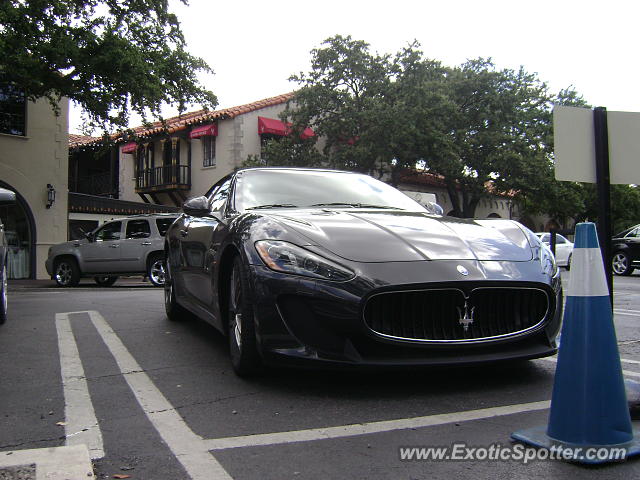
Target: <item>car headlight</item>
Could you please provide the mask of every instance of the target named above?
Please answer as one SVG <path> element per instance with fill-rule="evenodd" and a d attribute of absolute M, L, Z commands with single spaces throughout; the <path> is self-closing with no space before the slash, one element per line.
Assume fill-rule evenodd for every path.
<path fill-rule="evenodd" d="M 340 265 L 293 244 L 287 242 L 270 240 L 262 240 L 255 243 L 256 250 L 266 265 L 271 269 L 280 272 L 305 276 L 315 278 L 336 281 L 346 281 L 352 279 L 355 275 L 353 272 Z"/>

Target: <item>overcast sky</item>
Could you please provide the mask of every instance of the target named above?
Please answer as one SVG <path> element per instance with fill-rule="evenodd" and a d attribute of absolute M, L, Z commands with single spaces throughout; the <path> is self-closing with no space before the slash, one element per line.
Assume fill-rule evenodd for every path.
<path fill-rule="evenodd" d="M 624 0 L 595 1 L 547 0 L 524 1 L 518 0 L 422 0 L 367 0 L 276 1 L 260 0 L 191 0 L 186 7 L 176 0 L 170 0 L 172 10 L 178 15 L 191 54 L 204 58 L 216 73 L 202 78 L 203 83 L 218 96 L 219 108 L 243 104 L 295 90 L 296 85 L 287 80 L 291 74 L 309 70 L 310 49 L 319 47 L 324 39 L 339 34 L 366 41 L 374 52 L 393 54 L 415 39 L 419 41 L 426 56 L 449 66 L 457 65 L 470 58 L 491 57 L 499 67 L 517 68 L 522 64 L 528 72 L 536 72 L 555 92 L 572 84 L 592 105 L 603 106 L 609 110 L 640 111 L 638 45 L 638 25 L 640 21 L 640 2 Z M 78 111 L 73 107 L 70 118 L 70 133 L 77 132 L 80 124 Z M 176 115 L 176 110 L 166 108 L 165 116 Z M 140 123 L 135 118 L 132 127 Z"/>

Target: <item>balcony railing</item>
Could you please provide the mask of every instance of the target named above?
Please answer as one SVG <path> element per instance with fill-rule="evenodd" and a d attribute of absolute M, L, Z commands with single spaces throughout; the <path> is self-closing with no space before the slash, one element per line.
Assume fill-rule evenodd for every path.
<path fill-rule="evenodd" d="M 143 170 L 138 172 L 136 179 L 136 193 L 158 192 L 176 190 L 187 190 L 191 188 L 191 174 L 190 167 L 185 165 L 170 165 L 166 166 L 158 167 Z"/>

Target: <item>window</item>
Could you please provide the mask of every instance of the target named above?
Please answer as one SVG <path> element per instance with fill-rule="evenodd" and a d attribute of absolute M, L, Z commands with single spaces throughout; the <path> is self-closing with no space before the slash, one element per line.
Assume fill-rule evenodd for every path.
<path fill-rule="evenodd" d="M 633 238 L 640 237 L 640 228 L 635 228 L 626 235 L 624 236 L 627 238 Z"/>
<path fill-rule="evenodd" d="M 230 178 L 222 184 L 217 190 L 213 196 L 210 202 L 211 206 L 211 211 L 216 211 L 220 210 L 223 206 L 228 197 L 230 189 L 231 183 L 231 178 Z"/>
<path fill-rule="evenodd" d="M 126 235 L 126 239 L 133 239 L 146 238 L 150 237 L 150 226 L 148 220 L 131 220 L 127 222 Z"/>
<path fill-rule="evenodd" d="M 21 136 L 26 136 L 26 99 L 24 91 L 21 90 L 14 86 L 9 84 L 0 86 L 0 133 Z"/>
<path fill-rule="evenodd" d="M 210 167 L 216 165 L 215 148 L 216 144 L 216 137 L 212 135 L 206 135 L 201 138 L 203 153 L 203 167 Z"/>
<path fill-rule="evenodd" d="M 95 241 L 102 241 L 119 240 L 121 235 L 121 229 L 122 223 L 118 221 L 119 222 L 112 222 L 107 224 L 97 231 L 95 235 Z"/>
<path fill-rule="evenodd" d="M 156 223 L 158 230 L 159 234 L 164 237 L 165 236 L 168 229 L 175 220 L 175 217 L 169 217 L 167 218 L 162 218 L 156 219 Z"/>

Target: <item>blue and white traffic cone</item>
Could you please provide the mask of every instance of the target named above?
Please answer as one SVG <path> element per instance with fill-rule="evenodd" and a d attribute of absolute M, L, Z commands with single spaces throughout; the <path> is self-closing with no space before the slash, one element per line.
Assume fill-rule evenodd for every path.
<path fill-rule="evenodd" d="M 633 433 L 615 332 L 608 288 L 601 254 L 596 233 L 595 223 L 581 223 L 576 226 L 576 239 L 572 256 L 572 267 L 569 283 L 548 425 L 519 431 L 512 434 L 514 440 L 549 450 L 568 449 L 578 452 L 576 456 L 565 459 L 584 463 L 601 463 L 621 459 L 606 455 L 606 450 L 625 449 L 624 459 L 640 453 L 640 438 Z M 587 458 L 586 452 L 592 448 L 597 449 L 599 455 Z"/>

